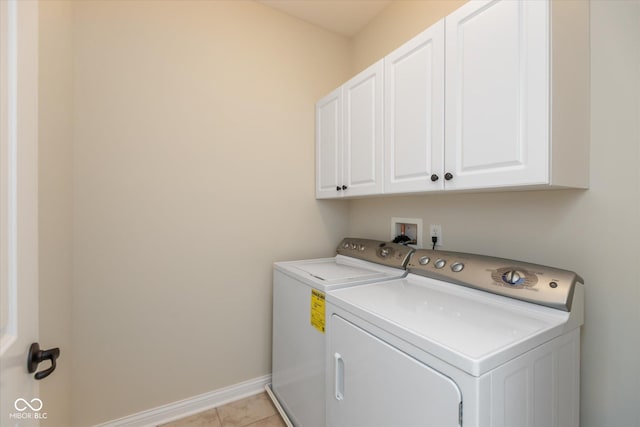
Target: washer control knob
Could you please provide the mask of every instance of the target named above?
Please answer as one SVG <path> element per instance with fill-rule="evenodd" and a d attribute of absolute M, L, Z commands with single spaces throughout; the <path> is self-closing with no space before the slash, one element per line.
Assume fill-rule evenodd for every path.
<path fill-rule="evenodd" d="M 442 269 L 446 264 L 446 260 L 442 259 L 439 259 L 435 261 L 435 264 L 434 264 L 437 269 Z"/>
<path fill-rule="evenodd" d="M 357 244 L 355 243 L 351 243 L 351 249 L 355 249 L 353 250 L 357 249 Z"/>
<path fill-rule="evenodd" d="M 344 242 L 343 245 L 342 245 L 344 249 L 348 249 L 350 245 L 349 244 L 348 242 Z"/>
<path fill-rule="evenodd" d="M 385 247 L 380 250 L 380 255 L 383 257 L 387 257 L 389 255 L 390 249 Z"/>
<path fill-rule="evenodd" d="M 454 272 L 459 272 L 463 270 L 464 268 L 464 264 L 460 262 L 456 262 L 451 265 L 451 270 Z"/>
<path fill-rule="evenodd" d="M 503 276 L 503 280 L 508 284 L 513 285 L 518 285 L 520 281 L 522 277 L 521 277 L 520 273 L 514 270 L 511 270 L 506 272 Z"/>
<path fill-rule="evenodd" d="M 422 256 L 419 260 L 419 264 L 423 265 L 427 265 L 430 261 L 430 258 L 427 256 Z"/>
<path fill-rule="evenodd" d="M 360 252 L 365 251 L 366 247 L 365 245 L 361 244 L 360 246 L 359 244 L 359 250 L 362 251 Z"/>

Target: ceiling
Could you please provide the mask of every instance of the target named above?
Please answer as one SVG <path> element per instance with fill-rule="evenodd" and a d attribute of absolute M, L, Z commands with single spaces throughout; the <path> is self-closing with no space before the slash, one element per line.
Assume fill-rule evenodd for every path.
<path fill-rule="evenodd" d="M 349 37 L 353 36 L 393 0 L 257 0 L 263 4 L 272 7 L 290 15 L 330 31 Z"/>

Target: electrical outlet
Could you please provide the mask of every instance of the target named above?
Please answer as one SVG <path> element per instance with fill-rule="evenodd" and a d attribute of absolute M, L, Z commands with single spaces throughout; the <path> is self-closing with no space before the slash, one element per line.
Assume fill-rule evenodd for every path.
<path fill-rule="evenodd" d="M 431 224 L 430 227 L 430 237 L 437 237 L 436 247 L 437 246 L 443 246 L 443 241 L 442 230 L 441 225 L 437 224 Z"/>

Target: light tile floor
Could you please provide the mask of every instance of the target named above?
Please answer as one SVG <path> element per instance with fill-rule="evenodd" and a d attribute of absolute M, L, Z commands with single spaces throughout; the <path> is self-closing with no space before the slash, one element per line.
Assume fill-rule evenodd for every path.
<path fill-rule="evenodd" d="M 261 393 L 200 413 L 158 427 L 287 427 L 279 415 L 275 407 L 266 393 Z"/>

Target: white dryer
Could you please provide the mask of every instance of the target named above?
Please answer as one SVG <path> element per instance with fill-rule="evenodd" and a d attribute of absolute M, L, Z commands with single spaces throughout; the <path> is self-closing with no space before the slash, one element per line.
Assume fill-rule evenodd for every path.
<path fill-rule="evenodd" d="M 583 280 L 573 272 L 523 262 L 463 253 L 417 250 L 408 264 L 409 274 L 403 279 L 333 291 L 327 293 L 327 427 L 412 427 L 423 426 L 452 427 L 579 427 L 580 327 L 583 323 L 584 292 Z"/>
<path fill-rule="evenodd" d="M 413 249 L 402 245 L 367 239 L 346 238 L 338 245 L 336 257 L 317 259 L 274 263 L 272 383 L 269 392 L 277 406 L 281 407 L 292 424 L 298 427 L 325 427 L 325 294 L 329 291 L 353 286 L 402 278 L 407 274 L 405 268 Z"/>

